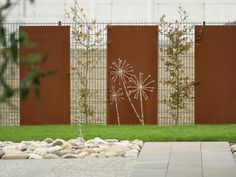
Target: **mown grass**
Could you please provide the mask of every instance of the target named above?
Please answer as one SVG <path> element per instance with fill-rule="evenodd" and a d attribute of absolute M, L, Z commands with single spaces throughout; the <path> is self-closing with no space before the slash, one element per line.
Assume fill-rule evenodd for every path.
<path fill-rule="evenodd" d="M 109 138 L 115 138 L 120 140 L 125 139 L 131 140 L 136 139 L 140 139 L 144 141 L 184 141 L 236 141 L 236 124 L 232 124 L 230 125 L 202 125 L 180 126 L 163 126 L 147 125 L 143 126 L 137 125 L 124 125 L 120 126 L 110 125 L 83 125 L 83 132 L 85 136 L 85 139 L 90 139 L 94 137 Z M 52 139 L 61 138 L 66 140 L 78 137 L 79 133 L 78 129 L 76 125 L 45 125 L 43 126 L 0 126 L 0 141 L 4 141 L 8 140 L 12 141 L 19 142 L 23 140 L 42 140 L 47 137 L 54 138 Z"/>

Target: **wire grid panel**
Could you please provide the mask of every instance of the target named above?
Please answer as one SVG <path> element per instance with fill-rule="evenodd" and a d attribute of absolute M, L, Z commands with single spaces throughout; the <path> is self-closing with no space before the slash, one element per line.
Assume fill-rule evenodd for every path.
<path fill-rule="evenodd" d="M 170 77 L 166 71 L 166 66 L 164 65 L 164 61 L 167 56 L 162 52 L 160 50 L 161 47 L 165 47 L 169 45 L 170 44 L 167 37 L 163 34 L 159 33 L 159 38 L 158 36 L 159 44 L 159 56 L 158 60 L 159 64 L 158 68 L 159 72 L 158 85 L 158 124 L 163 125 L 171 125 L 175 124 L 175 119 L 171 117 L 171 110 L 164 100 L 168 98 L 173 91 L 171 87 L 164 84 L 164 81 L 167 81 Z M 179 59 L 181 59 L 183 65 L 184 75 L 188 77 L 190 81 L 194 81 L 194 34 L 195 36 L 194 29 L 194 23 L 183 23 L 179 25 L 182 27 L 186 25 L 193 28 L 192 32 L 188 33 L 185 37 L 186 37 L 193 42 L 193 44 L 188 52 L 183 55 L 179 56 Z M 184 125 L 193 124 L 194 124 L 194 89 L 193 89 L 190 99 L 185 100 L 186 108 L 187 109 L 179 110 L 179 117 L 178 124 Z M 174 22 L 172 25 L 176 26 L 175 25 Z M 167 26 L 164 27 L 167 28 Z"/>
<path fill-rule="evenodd" d="M 88 124 L 106 124 L 106 110 L 107 98 L 106 93 L 107 61 L 107 49 L 106 45 L 103 46 L 98 46 L 98 50 L 88 57 L 100 59 L 95 68 L 91 69 L 89 73 L 89 78 L 88 87 L 92 94 L 88 101 L 94 107 L 95 113 L 93 117 L 88 119 Z M 71 123 L 75 124 L 79 122 L 85 123 L 84 115 L 80 112 L 78 104 L 79 95 L 81 86 L 80 87 L 79 77 L 75 70 L 80 69 L 77 61 L 78 57 L 84 57 L 83 46 L 77 45 L 76 41 L 72 37 L 72 32 L 71 35 L 71 73 Z M 158 81 L 158 124 L 163 125 L 171 125 L 175 123 L 170 117 L 170 110 L 164 102 L 164 98 L 167 98 L 171 92 L 171 90 L 167 85 L 163 85 L 163 81 L 167 80 L 168 76 L 166 69 L 160 58 L 167 57 L 159 51 L 159 57 L 157 58 L 159 66 L 158 67 L 159 76 Z M 19 96 L 17 93 L 8 103 L 0 104 L 0 125 L 19 125 Z M 188 77 L 192 80 L 194 80 L 194 43 L 191 49 L 187 54 L 180 57 L 183 59 L 185 72 Z M 194 124 L 194 100 L 192 99 L 187 101 L 187 109 L 181 111 L 181 117 L 179 124 Z M 18 34 L 19 25 L 32 26 L 41 26 L 58 25 L 58 23 L 6 23 L 5 25 L 8 35 L 15 30 Z M 8 69 L 8 75 L 6 76 L 9 83 L 15 87 L 19 87 L 19 67 L 12 64 Z M 163 46 L 167 45 L 168 41 L 165 36 L 159 33 L 159 37 L 157 36 L 159 43 L 158 49 Z M 159 25 L 152 23 L 114 23 L 109 25 Z M 95 35 L 96 31 L 107 26 L 108 24 L 104 23 L 97 23 L 97 27 L 91 35 Z M 106 30 L 102 32 L 103 42 L 107 42 L 107 32 Z M 194 30 L 192 33 L 186 36 L 194 42 Z M 72 27 L 77 24 L 69 23 L 61 23 L 61 25 L 68 25 Z M 194 25 L 197 23 L 189 23 L 187 25 Z M 217 23 L 219 26 L 221 23 Z"/>
<path fill-rule="evenodd" d="M 0 103 L 0 125 L 15 125 L 19 124 L 19 93 L 17 93 L 9 100 L 6 101 L 8 102 Z M 4 77 L 7 83 L 8 84 L 12 86 L 14 88 L 19 88 L 19 72 L 18 65 L 10 61 L 5 72 Z M 16 32 L 18 34 L 17 24 L 11 23 L 5 25 L 7 41 L 9 41 L 10 35 L 12 32 Z M 3 89 L 1 85 L 0 88 L 0 94 L 3 94 Z M 3 61 L 1 57 L 3 56 L 1 54 L 0 57 L 0 63 L 2 64 Z M 0 47 L 1 52 L 3 48 L 2 46 L 1 46 Z"/>

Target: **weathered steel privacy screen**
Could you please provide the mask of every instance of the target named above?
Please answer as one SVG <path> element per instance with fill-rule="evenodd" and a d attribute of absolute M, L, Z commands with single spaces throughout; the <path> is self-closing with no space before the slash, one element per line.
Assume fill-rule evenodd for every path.
<path fill-rule="evenodd" d="M 196 26 L 195 29 L 195 79 L 199 82 L 195 89 L 195 123 L 199 124 L 203 124 L 236 123 L 236 26 Z M 200 39 L 196 36 L 200 33 L 202 34 Z"/>
<path fill-rule="evenodd" d="M 145 124 L 157 124 L 157 75 L 158 67 L 157 69 L 158 53 L 158 26 L 108 26 L 108 32 L 107 65 L 107 91 L 109 101 L 107 103 L 107 124 L 116 124 L 120 121 L 120 124 L 141 124 L 143 118 Z"/>
<path fill-rule="evenodd" d="M 20 44 L 20 59 L 22 60 L 25 54 L 33 50 L 39 54 L 46 57 L 45 61 L 42 65 L 42 69 L 47 71 L 52 70 L 56 72 L 51 75 L 46 77 L 41 80 L 40 96 L 37 100 L 34 95 L 32 89 L 28 98 L 24 101 L 20 101 L 20 124 L 70 124 L 70 30 L 69 26 L 21 26 L 20 29 L 21 33 L 23 31 L 27 33 L 31 42 L 35 44 L 36 48 L 32 49 L 28 49 L 28 48 Z M 22 79 L 27 72 L 27 68 L 23 66 L 20 70 L 20 78 Z"/>

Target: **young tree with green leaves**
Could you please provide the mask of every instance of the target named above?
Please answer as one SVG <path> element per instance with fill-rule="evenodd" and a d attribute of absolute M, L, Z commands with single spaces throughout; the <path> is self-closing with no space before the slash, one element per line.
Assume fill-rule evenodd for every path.
<path fill-rule="evenodd" d="M 77 49 L 74 54 L 77 56 L 77 67 L 73 68 L 77 74 L 79 79 L 79 85 L 80 89 L 79 92 L 78 105 L 79 113 L 82 113 L 82 117 L 84 115 L 86 124 L 88 123 L 88 119 L 93 117 L 95 114 L 95 107 L 89 100 L 93 98 L 94 94 L 91 89 L 89 85 L 89 75 L 97 65 L 100 59 L 98 53 L 101 48 L 106 45 L 103 38 L 102 33 L 107 28 L 100 28 L 97 24 L 95 20 L 88 20 L 84 11 L 79 5 L 76 0 L 75 0 L 74 4 L 69 11 L 66 12 L 66 16 L 74 23 L 72 27 L 72 35 L 75 41 Z"/>
<path fill-rule="evenodd" d="M 185 73 L 184 67 L 183 56 L 188 52 L 189 52 L 194 42 L 187 36 L 193 31 L 193 27 L 185 23 L 187 19 L 188 15 L 186 11 L 183 8 L 179 7 L 178 13 L 181 20 L 177 20 L 173 23 L 168 23 L 164 14 L 160 19 L 160 32 L 164 37 L 168 39 L 168 44 L 160 49 L 164 56 L 162 59 L 166 68 L 166 72 L 168 73 L 168 79 L 163 82 L 163 84 L 171 88 L 171 92 L 168 99 L 163 100 L 169 107 L 171 111 L 171 115 L 174 120 L 176 125 L 181 117 L 180 111 L 187 109 L 187 105 L 186 101 L 192 98 L 192 94 L 194 83 Z"/>

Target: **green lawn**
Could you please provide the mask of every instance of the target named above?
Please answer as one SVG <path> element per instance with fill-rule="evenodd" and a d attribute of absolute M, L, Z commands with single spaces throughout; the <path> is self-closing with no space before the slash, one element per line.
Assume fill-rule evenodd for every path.
<path fill-rule="evenodd" d="M 83 125 L 83 130 L 86 140 L 94 137 L 109 138 L 116 138 L 120 140 L 125 139 L 131 140 L 136 139 L 140 139 L 144 141 L 236 141 L 236 124 L 232 124 L 230 125 L 209 125 L 175 126 L 153 126 L 149 125 L 141 126 L 130 126 L 94 125 Z M 73 125 L 49 125 L 45 126 L 0 126 L 0 141 L 10 140 L 18 142 L 24 140 L 42 140 L 47 137 L 54 138 L 61 138 L 66 140 L 68 139 L 75 138 L 79 135 L 77 126 Z"/>

